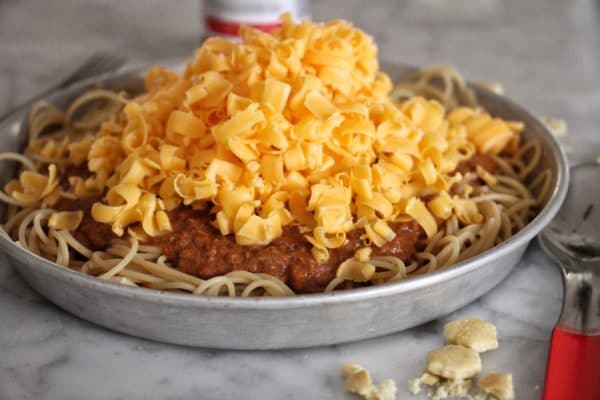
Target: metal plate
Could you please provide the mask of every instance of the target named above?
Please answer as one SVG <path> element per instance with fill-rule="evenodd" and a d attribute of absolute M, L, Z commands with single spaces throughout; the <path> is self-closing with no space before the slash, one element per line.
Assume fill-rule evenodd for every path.
<path fill-rule="evenodd" d="M 129 287 L 108 282 L 63 268 L 21 248 L 4 233 L 0 234 L 0 249 L 17 272 L 39 293 L 66 311 L 107 328 L 128 334 L 163 342 L 226 349 L 266 349 L 293 348 L 332 344 L 374 337 L 406 329 L 445 315 L 471 302 L 490 290 L 506 277 L 519 261 L 530 240 L 549 223 L 560 207 L 568 188 L 567 161 L 558 143 L 542 124 L 526 111 L 508 100 L 483 89 L 476 89 L 481 103 L 496 116 L 523 121 L 526 125 L 525 137 L 542 141 L 544 153 L 540 168 L 551 168 L 553 190 L 543 209 L 529 225 L 510 239 L 478 256 L 449 268 L 400 282 L 327 294 L 316 294 L 277 298 L 236 298 L 196 296 Z M 65 106 L 77 94 L 100 84 L 107 88 L 140 90 L 143 67 L 103 76 L 56 93 L 48 98 L 57 106 Z M 19 113 L 0 123 L 0 151 L 21 151 L 25 142 L 24 113 Z M 407 72 L 407 67 L 383 66 L 394 80 Z M 3 183 L 11 176 L 13 169 L 3 166 L 0 177 Z"/>

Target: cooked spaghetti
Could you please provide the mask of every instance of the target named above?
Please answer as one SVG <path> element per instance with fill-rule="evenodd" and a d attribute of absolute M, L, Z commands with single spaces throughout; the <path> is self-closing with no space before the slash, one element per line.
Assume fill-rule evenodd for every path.
<path fill-rule="evenodd" d="M 449 67 L 435 67 L 415 73 L 393 87 L 389 77 L 378 69 L 377 48 L 370 37 L 347 22 L 337 20 L 322 24 L 305 21 L 297 25 L 284 15 L 282 28 L 270 34 L 242 27 L 240 44 L 217 38 L 207 39 L 181 74 L 157 66 L 147 70 L 143 94 L 93 90 L 75 99 L 64 113 L 46 102 L 36 105 L 30 113 L 28 144 L 24 154 L 0 153 L 0 160 L 20 162 L 22 168 L 17 178 L 6 184 L 0 200 L 8 205 L 3 229 L 22 247 L 67 268 L 127 285 L 211 295 L 274 296 L 327 291 L 395 281 L 440 269 L 477 255 L 510 237 L 529 222 L 548 189 L 548 172 L 531 176 L 542 154 L 540 145 L 520 140 L 523 123 L 493 117 L 477 104 L 476 97 L 458 73 Z"/>

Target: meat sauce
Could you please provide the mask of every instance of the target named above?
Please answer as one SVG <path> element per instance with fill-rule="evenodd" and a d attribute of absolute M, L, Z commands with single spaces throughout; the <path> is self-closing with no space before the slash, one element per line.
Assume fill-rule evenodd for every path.
<path fill-rule="evenodd" d="M 330 258 L 319 265 L 311 254 L 312 245 L 308 242 L 298 225 L 284 226 L 282 236 L 265 246 L 247 246 L 237 244 L 233 235 L 223 236 L 211 223 L 211 215 L 206 211 L 197 211 L 183 205 L 168 213 L 173 231 L 159 237 L 152 238 L 148 244 L 157 245 L 176 268 L 186 273 L 206 279 L 236 270 L 265 273 L 275 276 L 287 284 L 297 293 L 321 292 L 335 276 L 338 265 L 343 261 L 353 256 L 355 251 L 364 246 L 360 237 L 365 232 L 361 229 L 349 232 L 345 244 L 336 249 L 329 249 Z M 90 214 L 91 206 L 100 198 L 88 198 L 76 200 L 61 199 L 56 208 L 62 211 L 83 210 L 84 216 L 79 226 L 73 233 L 74 237 L 84 245 L 93 250 L 104 250 L 116 236 L 112 231 L 110 225 L 95 221 Z M 416 250 L 416 243 L 423 231 L 415 221 L 390 224 L 397 236 L 380 248 L 373 246 L 372 255 L 384 255 L 395 256 L 405 261 L 410 260 Z"/>
<path fill-rule="evenodd" d="M 72 232 L 74 237 L 85 246 L 93 250 L 101 250 L 106 249 L 109 245 L 111 240 L 118 237 L 113 233 L 110 224 L 101 223 L 94 220 L 91 215 L 91 208 L 94 203 L 101 200 L 95 196 L 89 198 L 85 198 L 73 200 L 69 199 L 62 199 L 57 203 L 56 208 L 61 211 L 71 211 L 82 210 L 84 214 L 82 221 L 76 230 Z"/>
<path fill-rule="evenodd" d="M 364 246 L 360 238 L 364 230 L 356 230 L 349 233 L 345 244 L 336 249 L 330 249 L 330 258 L 325 262 L 320 264 L 316 262 L 311 253 L 311 245 L 301 232 L 298 225 L 289 225 L 283 228 L 283 235 L 265 246 L 243 246 L 236 243 L 233 235 L 222 236 L 219 231 L 211 225 L 208 213 L 201 211 L 195 211 L 187 207 L 181 207 L 169 212 L 173 231 L 153 240 L 154 244 L 158 245 L 166 256 L 182 271 L 205 279 L 237 270 L 266 273 L 276 277 L 285 282 L 297 293 L 308 293 L 322 291 L 335 276 L 336 270 L 340 263 L 353 255 L 356 250 Z M 416 250 L 416 243 L 423 230 L 414 222 L 390 224 L 396 233 L 396 238 L 380 248 L 373 247 L 373 255 L 389 255 L 398 257 L 405 261 L 409 260 Z"/>
<path fill-rule="evenodd" d="M 182 206 L 169 212 L 169 216 L 173 230 L 163 236 L 151 239 L 149 244 L 157 245 L 176 268 L 186 273 L 206 279 L 236 270 L 270 274 L 285 282 L 297 293 L 309 293 L 322 291 L 335 276 L 337 268 L 341 262 L 353 256 L 355 251 L 364 246 L 360 238 L 364 230 L 355 230 L 348 233 L 346 242 L 339 248 L 329 250 L 329 260 L 319 264 L 311 254 L 312 245 L 305 238 L 298 225 L 292 224 L 284 227 L 282 236 L 265 246 L 245 246 L 237 244 L 233 235 L 223 236 L 211 223 L 211 217 L 208 211 L 196 210 Z M 91 206 L 100 198 L 88 198 L 76 200 L 62 199 L 56 207 L 61 210 L 84 210 L 84 216 L 80 225 L 73 233 L 76 239 L 89 248 L 96 250 L 105 249 L 115 236 L 108 224 L 96 222 L 90 215 Z M 416 243 L 423 235 L 423 230 L 415 221 L 389 223 L 396 234 L 395 238 L 380 248 L 372 246 L 372 256 L 384 255 L 397 257 L 408 263 L 416 251 Z M 490 156 L 475 155 L 472 159 L 462 162 L 457 169 L 458 172 L 474 171 L 478 164 L 492 173 L 497 168 Z"/>
<path fill-rule="evenodd" d="M 493 174 L 497 169 L 494 159 L 490 156 L 485 154 L 475 154 L 470 158 L 459 163 L 455 171 L 460 173 L 464 175 L 465 173 L 470 172 L 474 172 L 477 166 L 480 166 L 488 172 Z"/>

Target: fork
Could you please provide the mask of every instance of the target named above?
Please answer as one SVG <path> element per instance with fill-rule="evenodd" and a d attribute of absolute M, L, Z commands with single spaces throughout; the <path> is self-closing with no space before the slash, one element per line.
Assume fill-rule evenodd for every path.
<path fill-rule="evenodd" d="M 0 122 L 17 111 L 27 107 L 39 100 L 47 96 L 55 90 L 67 87 L 74 83 L 99 74 L 117 69 L 125 63 L 126 59 L 122 56 L 114 54 L 94 53 L 75 69 L 61 80 L 52 85 L 40 93 L 15 107 L 0 116 Z"/>

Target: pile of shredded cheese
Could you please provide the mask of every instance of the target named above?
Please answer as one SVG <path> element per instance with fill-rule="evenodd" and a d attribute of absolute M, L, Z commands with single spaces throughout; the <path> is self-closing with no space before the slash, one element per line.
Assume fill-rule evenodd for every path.
<path fill-rule="evenodd" d="M 306 21 L 296 24 L 283 15 L 283 27 L 271 35 L 243 26 L 240 44 L 217 38 L 206 40 L 182 75 L 155 66 L 147 72 L 145 94 L 127 101 L 120 118 L 105 123 L 97 134 L 66 145 L 73 166 L 86 162 L 92 177 L 70 177 L 67 196 L 78 198 L 106 193 L 104 200 L 92 206 L 93 219 L 109 224 L 118 236 L 132 225 L 134 234 L 156 236 L 172 230 L 167 212 L 182 204 L 196 208 L 212 207 L 216 226 L 223 235 L 232 234 L 241 245 L 266 245 L 282 234 L 282 227 L 295 221 L 305 226 L 308 240 L 313 244 L 313 254 L 319 262 L 328 258 L 328 250 L 342 245 L 350 229 L 365 228 L 364 243 L 381 246 L 396 236 L 387 222 L 414 218 L 431 238 L 438 230 L 435 218 L 446 219 L 455 213 L 463 223 L 478 223 L 482 218 L 474 203 L 449 193 L 450 186 L 461 177 L 453 173 L 458 164 L 477 152 L 495 155 L 507 148 L 516 148 L 522 124 L 494 118 L 481 109 L 458 108 L 448 112 L 440 103 L 417 97 L 397 106 L 388 95 L 392 87 L 389 77 L 378 70 L 377 49 L 371 37 L 344 21 L 336 20 L 321 24 Z M 57 198 L 59 176 L 51 164 L 48 176 L 28 171 L 7 186 L 7 192 L 12 198 L 40 199 L 51 205 Z"/>

